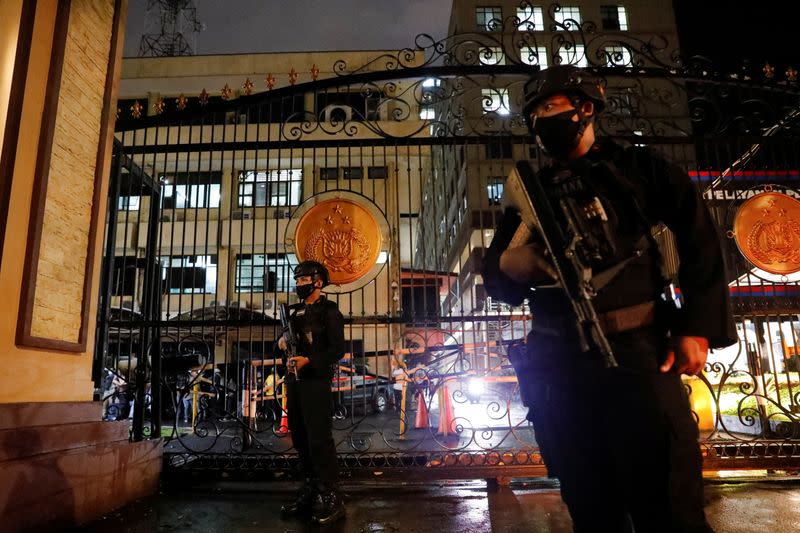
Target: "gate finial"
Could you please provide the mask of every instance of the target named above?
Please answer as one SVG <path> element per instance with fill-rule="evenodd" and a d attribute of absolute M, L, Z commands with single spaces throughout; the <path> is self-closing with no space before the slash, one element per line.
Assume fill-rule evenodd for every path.
<path fill-rule="evenodd" d="M 251 81 L 249 77 L 245 80 L 245 81 L 242 88 L 245 95 L 250 95 L 254 86 L 253 82 Z"/>

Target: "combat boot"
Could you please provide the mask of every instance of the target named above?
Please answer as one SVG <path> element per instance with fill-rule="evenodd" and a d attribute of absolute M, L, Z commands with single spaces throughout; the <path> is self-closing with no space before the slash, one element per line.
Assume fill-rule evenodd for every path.
<path fill-rule="evenodd" d="M 340 493 L 335 489 L 323 489 L 317 498 L 312 517 L 312 521 L 317 524 L 323 525 L 335 522 L 345 517 L 345 510 Z"/>
<path fill-rule="evenodd" d="M 314 504 L 317 499 L 317 493 L 316 484 L 312 478 L 306 478 L 303 485 L 297 492 L 293 501 L 282 506 L 281 509 L 281 516 L 285 518 L 299 516 L 307 516 L 311 514 Z"/>

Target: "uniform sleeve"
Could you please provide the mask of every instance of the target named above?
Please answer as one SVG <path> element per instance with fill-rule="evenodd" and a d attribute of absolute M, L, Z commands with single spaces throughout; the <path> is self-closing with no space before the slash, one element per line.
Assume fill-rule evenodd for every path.
<path fill-rule="evenodd" d="M 342 315 L 338 308 L 335 304 L 330 303 L 326 305 L 324 317 L 326 337 L 325 342 L 320 344 L 318 348 L 314 350 L 314 357 L 310 358 L 310 364 L 315 371 L 322 373 L 327 372 L 330 366 L 337 363 L 343 355 L 345 350 L 344 333 L 344 320 Z"/>
<path fill-rule="evenodd" d="M 499 264 L 502 253 L 506 250 L 522 220 L 518 211 L 512 208 L 506 208 L 495 231 L 492 241 L 483 260 L 482 271 L 484 286 L 488 295 L 510 305 L 520 305 L 529 292 L 529 287 L 514 281 L 501 271 Z"/>
<path fill-rule="evenodd" d="M 682 298 L 682 308 L 672 328 L 673 334 L 679 336 L 698 336 L 707 338 L 712 349 L 724 347 L 739 341 L 733 321 L 723 253 L 721 248 L 719 231 L 706 205 L 694 184 L 686 173 L 676 165 L 671 164 L 653 152 L 641 149 L 630 149 L 633 155 L 633 165 L 648 182 L 645 210 L 664 223 L 674 233 L 680 262 L 678 277 Z"/>

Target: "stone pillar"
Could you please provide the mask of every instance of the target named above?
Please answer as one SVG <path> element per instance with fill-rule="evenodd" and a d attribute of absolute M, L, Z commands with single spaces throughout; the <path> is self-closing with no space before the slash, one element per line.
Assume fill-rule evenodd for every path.
<path fill-rule="evenodd" d="M 161 440 L 130 444 L 127 423 L 101 423 L 102 406 L 92 401 L 94 386 L 91 375 L 104 219 L 127 0 L 7 0 L 0 3 L 0 472 L 0 521 L 4 528 L 69 526 L 82 523 L 155 490 L 160 468 Z"/>

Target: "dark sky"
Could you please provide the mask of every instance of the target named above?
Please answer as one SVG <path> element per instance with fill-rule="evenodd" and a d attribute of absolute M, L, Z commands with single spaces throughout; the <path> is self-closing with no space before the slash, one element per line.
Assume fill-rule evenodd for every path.
<path fill-rule="evenodd" d="M 441 39 L 446 35 L 452 0 L 196 0 L 197 17 L 206 27 L 197 37 L 195 54 L 338 50 L 396 49 L 413 46 L 416 34 L 427 33 Z M 767 60 L 774 65 L 780 77 L 789 64 L 800 70 L 800 49 L 794 36 L 796 25 L 787 9 L 794 1 L 765 0 L 743 3 L 719 0 L 673 0 L 679 27 L 682 51 L 708 56 L 725 71 L 738 71 L 744 60 L 750 60 L 753 69 L 759 70 Z M 136 56 L 144 26 L 146 0 L 130 0 L 124 56 Z"/>
<path fill-rule="evenodd" d="M 446 36 L 452 0 L 196 0 L 197 16 L 205 25 L 206 30 L 198 34 L 195 54 L 341 50 L 371 50 L 413 47 L 415 34 L 426 33 L 440 37 Z M 125 57 L 138 55 L 139 42 L 144 28 L 146 0 L 131 0 L 129 4 L 126 38 L 124 53 Z"/>
<path fill-rule="evenodd" d="M 767 61 L 776 67 L 776 75 L 782 78 L 787 66 L 791 65 L 800 71 L 800 48 L 797 43 L 797 21 L 788 9 L 798 8 L 795 1 L 762 0 L 757 2 L 738 2 L 715 0 L 673 0 L 678 24 L 682 51 L 707 56 L 728 71 L 738 71 L 745 60 L 749 61 L 754 69 L 760 70 Z"/>

